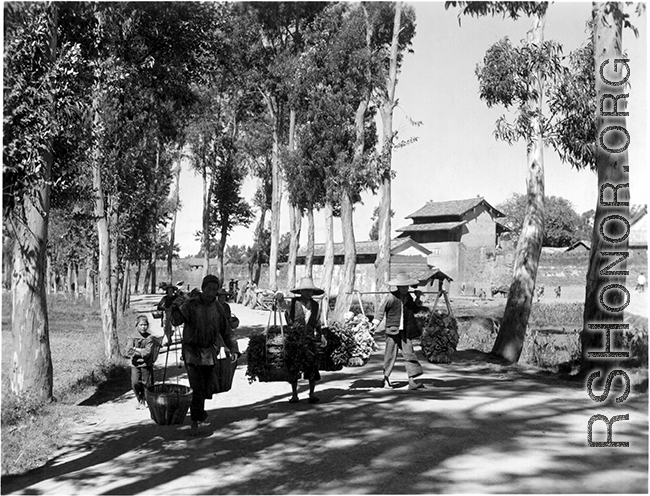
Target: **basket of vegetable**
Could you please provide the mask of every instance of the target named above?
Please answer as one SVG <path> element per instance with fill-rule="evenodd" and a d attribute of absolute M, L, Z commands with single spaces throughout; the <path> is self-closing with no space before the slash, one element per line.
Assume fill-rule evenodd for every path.
<path fill-rule="evenodd" d="M 437 311 L 432 311 L 426 324 L 423 329 L 421 337 L 421 347 L 424 354 L 430 363 L 451 363 L 451 357 L 456 350 L 459 340 L 458 327 L 457 320 L 451 315 Z"/>
<path fill-rule="evenodd" d="M 334 364 L 344 366 L 362 366 L 366 364 L 372 352 L 377 349 L 377 345 L 375 341 L 373 327 L 368 318 L 363 315 L 358 315 L 347 320 L 343 323 L 334 322 L 329 330 L 339 338 L 341 344 L 332 351 L 332 360 Z"/>
<path fill-rule="evenodd" d="M 251 383 L 257 379 L 262 382 L 290 381 L 317 359 L 315 343 L 305 330 L 304 325 L 292 325 L 287 327 L 279 326 L 269 327 L 264 333 L 254 332 L 250 336 L 247 354 L 248 358 L 248 363 L 246 375 Z"/>

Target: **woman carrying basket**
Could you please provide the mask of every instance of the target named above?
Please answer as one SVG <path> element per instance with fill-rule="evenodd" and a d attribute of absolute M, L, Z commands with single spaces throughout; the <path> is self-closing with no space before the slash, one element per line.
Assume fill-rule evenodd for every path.
<path fill-rule="evenodd" d="M 206 420 L 205 400 L 212 397 L 213 387 L 212 380 L 214 367 L 217 362 L 221 347 L 226 346 L 230 352 L 232 361 L 236 361 L 241 355 L 231 327 L 226 318 L 225 311 L 217 299 L 220 283 L 219 279 L 213 275 L 206 275 L 202 282 L 201 293 L 186 299 L 177 299 L 172 306 L 172 325 L 179 325 L 184 324 L 182 342 L 183 354 L 187 368 L 190 385 L 193 391 L 190 413 L 192 423 L 191 435 L 198 435 L 198 423 Z"/>
<path fill-rule="evenodd" d="M 299 285 L 290 291 L 298 296 L 291 299 L 289 310 L 286 314 L 286 318 L 289 325 L 297 324 L 302 325 L 304 330 L 311 339 L 309 341 L 312 348 L 313 363 L 302 371 L 303 377 L 309 381 L 309 403 L 316 403 L 320 400 L 315 394 L 315 385 L 321 378 L 318 368 L 316 348 L 318 343 L 326 347 L 327 341 L 321 333 L 319 305 L 312 297 L 323 294 L 324 290 L 316 287 L 310 277 L 301 278 Z M 292 389 L 292 394 L 289 403 L 299 403 L 297 384 L 301 373 L 297 373 L 294 377 L 289 378 Z"/>

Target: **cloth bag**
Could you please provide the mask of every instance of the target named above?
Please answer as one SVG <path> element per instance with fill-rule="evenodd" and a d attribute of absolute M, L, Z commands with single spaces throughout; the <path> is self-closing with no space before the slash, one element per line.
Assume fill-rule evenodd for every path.
<path fill-rule="evenodd" d="M 238 363 L 232 361 L 229 353 L 224 353 L 222 348 L 213 370 L 212 383 L 212 392 L 215 394 L 226 392 L 231 390 L 235 371 Z"/>

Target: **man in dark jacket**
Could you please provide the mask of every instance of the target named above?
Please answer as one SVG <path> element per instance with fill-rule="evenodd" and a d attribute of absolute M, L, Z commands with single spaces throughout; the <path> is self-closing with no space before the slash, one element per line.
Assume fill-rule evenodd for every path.
<path fill-rule="evenodd" d="M 192 423 L 191 434 L 195 436 L 198 432 L 198 423 L 206 420 L 205 400 L 212 397 L 213 386 L 212 382 L 213 370 L 222 347 L 226 347 L 230 350 L 232 360 L 236 361 L 240 355 L 236 339 L 227 319 L 223 308 L 216 298 L 220 287 L 219 279 L 213 275 L 206 275 L 203 280 L 201 290 L 198 295 L 187 298 L 178 298 L 172 306 L 172 325 L 179 325 L 184 324 L 182 340 L 183 356 L 187 367 L 190 386 L 193 391 L 190 413 Z"/>
<path fill-rule="evenodd" d="M 413 380 L 424 372 L 416 356 L 411 339 L 419 334 L 419 328 L 414 314 L 422 304 L 420 298 L 421 294 L 418 290 L 414 301 L 408 291 L 410 286 L 418 285 L 419 281 L 412 279 L 405 273 L 398 273 L 394 279 L 387 282 L 391 286 L 397 286 L 397 291 L 392 292 L 385 297 L 373 322 L 374 327 L 378 326 L 385 317 L 386 321 L 385 327 L 386 339 L 383 368 L 383 380 L 382 387 L 387 388 L 392 388 L 389 378 L 395 364 L 398 350 L 400 350 L 405 361 L 408 380 L 410 390 L 423 389 L 424 385 Z"/>

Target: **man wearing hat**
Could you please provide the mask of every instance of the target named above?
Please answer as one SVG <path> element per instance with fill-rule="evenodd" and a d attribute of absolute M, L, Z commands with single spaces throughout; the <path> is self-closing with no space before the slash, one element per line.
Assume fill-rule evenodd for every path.
<path fill-rule="evenodd" d="M 405 361 L 408 380 L 410 390 L 423 389 L 424 385 L 420 383 L 416 383 L 414 379 L 422 374 L 423 370 L 416 356 L 410 336 L 418 333 L 418 325 L 414 314 L 422 305 L 420 298 L 422 292 L 416 291 L 416 299 L 414 300 L 408 291 L 410 286 L 418 285 L 419 281 L 412 279 L 405 273 L 398 273 L 394 279 L 387 281 L 388 285 L 397 287 L 397 291 L 391 292 L 385 297 L 373 322 L 374 327 L 378 326 L 385 317 L 386 321 L 385 327 L 386 339 L 383 368 L 383 380 L 382 387 L 387 388 L 392 388 L 389 378 L 395 364 L 398 350 L 400 350 Z"/>
<path fill-rule="evenodd" d="M 178 289 L 176 286 L 163 282 L 159 284 L 159 288 L 166 292 L 165 293 L 157 305 L 157 310 L 162 312 L 162 324 L 168 345 L 171 345 L 172 334 L 173 334 L 171 318 L 171 309 L 173 301 L 176 299 Z"/>
<path fill-rule="evenodd" d="M 212 397 L 213 388 L 212 379 L 214 366 L 217 362 L 221 348 L 225 346 L 230 351 L 232 360 L 236 361 L 240 355 L 237 343 L 230 325 L 226 322 L 226 316 L 223 308 L 217 300 L 217 296 L 220 286 L 220 280 L 215 275 L 208 275 L 203 278 L 200 294 L 182 300 L 177 298 L 172 307 L 172 324 L 177 325 L 184 324 L 182 342 L 182 348 L 190 384 L 193 391 L 190 412 L 192 424 L 191 435 L 198 435 L 198 423 L 206 420 L 205 400 Z"/>
<path fill-rule="evenodd" d="M 319 305 L 312 297 L 315 295 L 320 295 L 324 293 L 323 289 L 316 287 L 311 277 L 303 277 L 297 287 L 290 291 L 299 296 L 291 299 L 289 310 L 286 314 L 286 318 L 289 325 L 294 324 L 302 324 L 309 336 L 313 338 L 314 350 L 314 356 L 316 356 L 315 344 L 319 340 L 324 346 L 327 343 L 324 337 L 320 333 L 320 322 Z M 316 403 L 320 400 L 314 393 L 315 387 L 315 383 L 321 379 L 316 359 L 311 367 L 307 370 L 303 370 L 303 375 L 309 382 L 309 403 Z M 298 403 L 297 383 L 300 376 L 291 379 L 292 395 L 289 402 L 294 403 Z"/>

